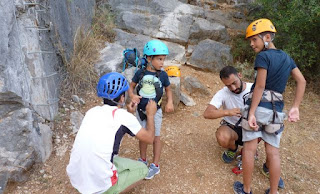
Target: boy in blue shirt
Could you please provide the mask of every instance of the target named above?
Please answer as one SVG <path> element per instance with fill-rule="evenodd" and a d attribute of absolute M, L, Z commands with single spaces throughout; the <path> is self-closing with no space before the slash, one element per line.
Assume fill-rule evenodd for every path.
<path fill-rule="evenodd" d="M 257 72 L 256 78 L 250 94 L 246 103 L 248 108 L 246 113 L 242 113 L 243 140 L 244 146 L 242 155 L 243 169 L 243 184 L 238 181 L 234 183 L 233 188 L 235 193 L 251 193 L 250 187 L 252 178 L 252 174 L 254 166 L 254 155 L 256 151 L 258 143 L 258 138 L 262 138 L 265 142 L 265 147 L 268 160 L 267 165 L 269 169 L 270 177 L 270 188 L 265 191 L 265 193 L 277 194 L 278 183 L 280 176 L 280 157 L 279 153 L 280 139 L 282 134 L 283 128 L 284 113 L 282 113 L 284 105 L 282 94 L 284 92 L 290 73 L 296 82 L 297 86 L 293 105 L 288 114 L 288 122 L 297 122 L 299 119 L 299 106 L 303 98 L 306 82 L 303 76 L 293 60 L 283 50 L 278 50 L 272 42 L 274 38 L 276 30 L 271 21 L 267 19 L 260 19 L 251 23 L 246 30 L 246 38 L 250 40 L 250 45 L 257 54 L 254 67 Z"/>
<path fill-rule="evenodd" d="M 154 117 L 155 123 L 155 136 L 153 144 L 153 161 L 149 167 L 149 172 L 145 179 L 152 179 L 155 175 L 160 173 L 159 161 L 160 159 L 161 149 L 160 132 L 162 121 L 162 110 L 160 106 L 161 104 L 163 92 L 163 88 L 165 88 L 167 99 L 167 103 L 165 107 L 165 112 L 170 112 L 174 111 L 172 92 L 170 86 L 169 78 L 166 72 L 162 70 L 166 56 L 170 53 L 167 47 L 162 41 L 158 40 L 152 40 L 147 42 L 143 50 L 144 56 L 148 62 L 147 66 L 137 71 L 134 76 L 130 85 L 129 94 L 131 99 L 133 103 L 138 104 L 136 115 L 141 125 L 145 127 L 147 118 L 145 114 L 145 108 L 151 98 L 153 100 L 158 104 L 158 109 Z M 147 165 L 146 155 L 147 151 L 147 144 L 139 140 L 140 156 L 139 160 Z M 133 92 L 136 87 L 137 89 L 137 96 Z"/>

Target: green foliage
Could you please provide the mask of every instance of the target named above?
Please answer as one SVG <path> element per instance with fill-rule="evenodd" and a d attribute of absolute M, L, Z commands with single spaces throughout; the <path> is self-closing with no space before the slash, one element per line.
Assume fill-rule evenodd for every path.
<path fill-rule="evenodd" d="M 250 47 L 249 43 L 245 38 L 245 34 L 241 35 L 239 35 L 233 38 L 232 41 L 232 49 L 231 51 L 233 55 L 235 61 L 242 63 L 246 62 L 253 63 L 255 58 L 255 54 L 251 47 Z"/>
<path fill-rule="evenodd" d="M 320 0 L 307 0 L 309 1 L 301 0 L 257 0 L 253 7 L 254 8 L 249 15 L 250 21 L 260 18 L 267 18 L 271 20 L 277 29 L 276 37 L 274 42 L 277 48 L 283 50 L 289 54 L 295 61 L 306 77 L 313 78 L 320 74 L 320 69 L 318 64 L 320 60 Z"/>

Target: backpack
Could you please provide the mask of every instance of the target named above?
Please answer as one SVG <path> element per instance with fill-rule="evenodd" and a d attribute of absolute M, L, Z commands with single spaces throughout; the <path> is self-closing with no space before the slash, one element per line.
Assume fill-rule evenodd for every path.
<path fill-rule="evenodd" d="M 140 54 L 138 50 L 136 48 L 130 49 L 129 50 L 128 48 L 123 51 L 124 62 L 123 65 L 123 71 L 127 68 L 132 67 L 132 66 L 136 67 L 136 72 L 137 70 L 137 68 L 143 68 L 147 65 L 147 61 L 145 57 L 140 58 Z"/>

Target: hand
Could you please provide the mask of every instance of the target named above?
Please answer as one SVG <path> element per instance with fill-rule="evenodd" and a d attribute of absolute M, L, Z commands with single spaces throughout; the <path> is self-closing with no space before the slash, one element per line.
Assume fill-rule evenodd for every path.
<path fill-rule="evenodd" d="M 165 107 L 165 112 L 170 113 L 168 112 L 173 112 L 174 111 L 174 107 L 172 102 L 170 103 L 168 102 Z"/>
<path fill-rule="evenodd" d="M 137 106 L 137 104 L 132 102 L 132 100 L 127 106 L 127 111 L 133 114 L 136 110 Z"/>
<path fill-rule="evenodd" d="M 300 120 L 299 115 L 299 109 L 295 107 L 292 107 L 289 112 L 288 117 L 288 121 L 291 122 L 298 122 L 296 121 Z"/>
<path fill-rule="evenodd" d="M 157 103 L 156 105 L 155 101 L 151 100 L 150 99 L 146 107 L 146 113 L 147 117 L 153 117 L 155 114 L 157 110 Z"/>
<path fill-rule="evenodd" d="M 228 112 L 228 116 L 234 116 L 241 117 L 241 115 L 240 108 L 236 108 L 232 109 L 229 109 Z"/>
<path fill-rule="evenodd" d="M 248 120 L 249 126 L 252 130 L 257 131 L 258 131 L 259 127 L 256 121 L 256 119 L 255 115 L 249 115 Z"/>
<path fill-rule="evenodd" d="M 133 95 L 132 100 L 131 98 L 131 102 L 132 102 L 137 105 L 138 104 L 140 103 L 140 99 L 143 97 L 137 95 Z"/>

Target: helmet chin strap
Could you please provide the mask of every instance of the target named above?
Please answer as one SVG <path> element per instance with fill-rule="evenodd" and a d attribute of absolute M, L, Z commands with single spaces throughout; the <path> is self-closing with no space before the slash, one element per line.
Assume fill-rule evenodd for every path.
<path fill-rule="evenodd" d="M 119 105 L 121 109 L 122 108 L 125 106 L 125 101 L 121 103 L 114 101 L 113 99 L 107 98 L 109 100 L 116 104 L 118 107 Z"/>
<path fill-rule="evenodd" d="M 154 56 L 152 54 L 151 59 L 150 63 L 151 67 L 152 70 L 156 70 L 154 66 L 152 65 L 152 61 Z"/>

